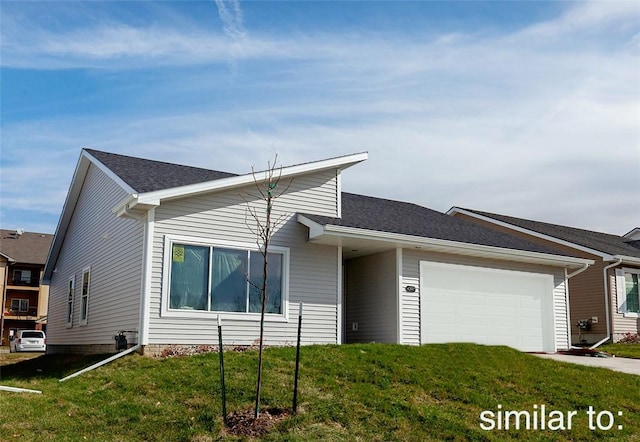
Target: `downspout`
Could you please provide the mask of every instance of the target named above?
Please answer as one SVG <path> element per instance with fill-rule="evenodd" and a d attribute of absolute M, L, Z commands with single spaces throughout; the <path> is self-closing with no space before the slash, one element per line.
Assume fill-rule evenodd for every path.
<path fill-rule="evenodd" d="M 150 264 L 150 260 L 149 255 L 152 251 L 153 226 L 155 210 L 151 208 L 147 219 L 148 223 L 145 226 L 145 234 L 143 242 L 143 277 L 141 294 L 140 321 L 140 328 L 138 332 L 138 344 L 124 351 L 119 353 L 59 380 L 59 382 L 63 382 L 67 380 L 99 367 L 141 349 L 147 336 L 146 332 L 148 327 L 148 323 L 145 319 L 145 312 L 148 307 L 146 300 L 146 288 L 150 281 L 146 271 Z M 133 217 L 125 206 L 124 212 L 128 215 Z M 133 218 L 139 219 L 137 216 Z"/>
<path fill-rule="evenodd" d="M 9 265 L 13 263 L 7 261 L 7 265 L 5 268 L 5 272 L 2 291 L 2 303 L 0 311 L 1 316 L 0 319 L 0 345 L 2 345 L 4 338 L 4 317 L 6 297 L 9 270 Z"/>
<path fill-rule="evenodd" d="M 148 345 L 149 337 L 149 321 L 151 284 L 151 280 L 153 257 L 153 243 L 155 231 L 155 208 L 151 208 L 147 213 L 147 217 L 144 228 L 143 250 L 142 277 L 140 300 L 138 340 L 138 344 L 143 348 Z"/>
<path fill-rule="evenodd" d="M 31 393 L 42 394 L 42 391 L 38 390 L 35 390 L 20 388 L 5 386 L 0 386 L 0 391 L 6 391 L 20 393 Z"/>
<path fill-rule="evenodd" d="M 585 271 L 591 265 L 589 264 L 583 264 L 585 265 L 581 268 L 567 275 L 566 278 L 567 280 Z"/>
<path fill-rule="evenodd" d="M 569 282 L 568 284 L 569 279 L 583 272 L 589 268 L 590 264 L 586 263 L 582 267 L 575 271 L 569 274 L 568 275 L 566 267 L 565 269 L 565 273 L 566 289 L 565 296 L 567 307 L 567 314 L 568 328 L 567 326 L 568 334 L 568 343 L 569 347 L 572 347 L 571 325 L 570 306 L 569 301 L 570 303 L 569 297 L 570 299 L 569 290 Z"/>
<path fill-rule="evenodd" d="M 121 357 L 131 353 L 138 350 L 142 345 L 138 344 L 127 350 L 112 356 L 104 360 L 99 362 L 79 371 L 59 380 L 59 382 L 63 382 L 74 377 L 79 376 L 79 375 L 92 370 L 108 363 Z"/>
<path fill-rule="evenodd" d="M 608 278 L 608 270 L 621 264 L 622 262 L 622 258 L 618 258 L 615 262 L 603 268 L 604 291 L 605 301 L 606 323 L 606 330 L 607 336 L 603 339 L 597 343 L 593 345 L 590 349 L 594 349 L 611 339 L 610 309 L 609 283 Z"/>

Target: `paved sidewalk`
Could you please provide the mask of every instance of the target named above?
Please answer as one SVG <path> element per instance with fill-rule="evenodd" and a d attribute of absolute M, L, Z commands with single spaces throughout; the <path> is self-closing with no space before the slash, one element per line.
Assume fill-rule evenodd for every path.
<path fill-rule="evenodd" d="M 587 356 L 579 356 L 559 354 L 534 354 L 537 356 L 548 359 L 577 364 L 605 368 L 631 374 L 640 375 L 640 359 L 622 358 L 619 357 L 603 358 Z"/>

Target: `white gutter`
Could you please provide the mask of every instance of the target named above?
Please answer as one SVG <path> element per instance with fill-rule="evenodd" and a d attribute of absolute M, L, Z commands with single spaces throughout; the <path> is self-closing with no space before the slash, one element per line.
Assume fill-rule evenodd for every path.
<path fill-rule="evenodd" d="M 5 391 L 21 393 L 31 393 L 42 394 L 42 391 L 38 390 L 33 390 L 20 388 L 4 386 L 0 386 L 0 391 Z"/>
<path fill-rule="evenodd" d="M 607 336 L 603 339 L 597 343 L 593 345 L 590 349 L 594 349 L 611 339 L 610 309 L 609 283 L 607 275 L 608 270 L 621 264 L 624 258 L 617 258 L 615 262 L 603 268 L 604 290 L 605 301 L 606 323 L 606 330 Z"/>
<path fill-rule="evenodd" d="M 104 360 L 99 362 L 79 371 L 59 380 L 59 382 L 63 382 L 67 380 L 80 375 L 84 373 L 92 370 L 133 352 L 141 348 L 141 344 L 138 344 L 127 350 L 112 356 Z"/>
<path fill-rule="evenodd" d="M 626 264 L 635 265 L 640 265 L 640 258 L 636 257 L 627 256 L 621 255 L 615 255 L 613 258 L 622 260 L 622 263 Z"/>
<path fill-rule="evenodd" d="M 566 278 L 567 280 L 587 270 L 590 265 L 590 264 L 585 263 L 583 267 L 567 275 Z"/>
<path fill-rule="evenodd" d="M 466 255 L 488 257 L 496 259 L 507 259 L 524 262 L 548 265 L 582 267 L 592 265 L 595 261 L 587 259 L 512 249 L 498 247 L 416 236 L 349 227 L 332 225 L 323 225 L 311 220 L 300 213 L 297 221 L 309 228 L 309 240 L 317 240 L 321 237 L 348 238 L 376 241 L 384 241 L 400 247 L 420 247 L 426 250 L 441 251 Z"/>

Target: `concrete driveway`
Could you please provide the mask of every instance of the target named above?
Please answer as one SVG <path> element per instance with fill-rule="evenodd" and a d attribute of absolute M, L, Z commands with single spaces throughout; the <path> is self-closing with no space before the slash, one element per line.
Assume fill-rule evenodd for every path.
<path fill-rule="evenodd" d="M 631 374 L 640 375 L 640 359 L 621 358 L 619 357 L 604 358 L 587 356 L 579 356 L 559 354 L 534 354 L 537 356 L 548 359 L 582 365 L 605 368 L 612 370 Z"/>

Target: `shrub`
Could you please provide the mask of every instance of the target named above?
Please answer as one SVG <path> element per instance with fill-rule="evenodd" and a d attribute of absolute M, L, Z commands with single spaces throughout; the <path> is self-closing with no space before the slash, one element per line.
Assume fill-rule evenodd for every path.
<path fill-rule="evenodd" d="M 619 340 L 618 343 L 623 344 L 640 344 L 640 334 L 636 333 L 635 334 L 628 332 L 623 335 L 622 339 Z"/>

